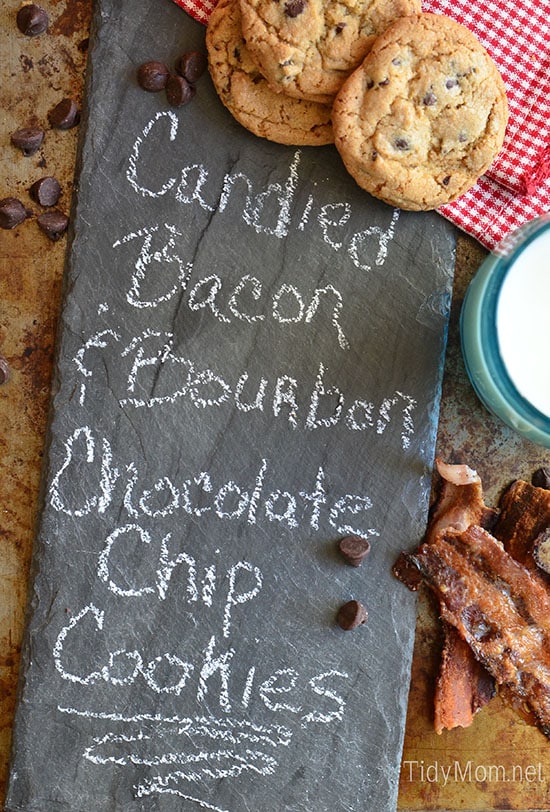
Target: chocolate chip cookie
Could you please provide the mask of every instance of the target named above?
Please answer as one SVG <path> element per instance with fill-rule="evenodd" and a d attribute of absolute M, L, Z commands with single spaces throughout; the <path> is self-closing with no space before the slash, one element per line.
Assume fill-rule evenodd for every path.
<path fill-rule="evenodd" d="M 206 37 L 210 73 L 217 92 L 221 100 L 237 121 L 256 135 L 278 143 L 300 146 L 307 145 L 321 145 L 332 143 L 334 139 L 331 121 L 331 107 L 320 103 L 282 96 L 273 92 L 253 61 L 242 34 L 240 8 L 237 0 L 220 0 L 209 20 Z"/>
<path fill-rule="evenodd" d="M 424 13 L 397 21 L 379 37 L 363 63 L 344 84 L 335 100 L 333 118 L 336 145 L 348 170 L 360 186 L 376 197 L 403 209 L 422 210 L 436 208 L 456 198 L 469 189 L 491 164 L 502 146 L 508 115 L 505 87 L 497 68 L 488 53 L 472 32 L 447 16 Z"/>
<path fill-rule="evenodd" d="M 377 35 L 384 31 L 396 18 L 421 12 L 420 0 L 240 0 L 244 36 L 251 53 L 273 90 L 295 97 L 330 103 L 346 78 L 360 63 L 371 47 Z"/>

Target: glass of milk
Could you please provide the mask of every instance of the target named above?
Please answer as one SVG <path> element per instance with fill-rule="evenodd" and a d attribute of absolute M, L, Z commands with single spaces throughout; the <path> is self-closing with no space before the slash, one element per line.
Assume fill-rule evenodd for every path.
<path fill-rule="evenodd" d="M 460 322 L 462 350 L 468 375 L 480 399 L 489 410 L 521 435 L 538 444 L 550 448 L 550 214 L 530 222 L 513 233 L 485 259 L 469 286 L 463 304 Z"/>

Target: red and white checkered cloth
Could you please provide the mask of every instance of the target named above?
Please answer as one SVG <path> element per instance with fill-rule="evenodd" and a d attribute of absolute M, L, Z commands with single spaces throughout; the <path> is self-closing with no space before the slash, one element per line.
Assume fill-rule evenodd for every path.
<path fill-rule="evenodd" d="M 504 79 L 509 103 L 510 117 L 503 149 L 489 170 L 476 185 L 456 201 L 438 209 L 441 214 L 489 248 L 493 248 L 511 231 L 535 217 L 550 211 L 550 0 L 466 0 L 423 0 L 423 10 L 452 17 L 472 30 L 494 59 Z M 206 24 L 217 0 L 174 0 L 199 22 Z"/>

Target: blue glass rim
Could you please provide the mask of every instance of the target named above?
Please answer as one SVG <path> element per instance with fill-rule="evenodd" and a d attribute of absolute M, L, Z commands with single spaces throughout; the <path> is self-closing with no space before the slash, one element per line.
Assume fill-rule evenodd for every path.
<path fill-rule="evenodd" d="M 529 245 L 543 232 L 550 229 L 550 217 L 543 217 L 534 221 L 507 240 L 486 261 L 490 261 L 492 266 L 489 270 L 478 306 L 476 321 L 480 349 L 490 384 L 485 392 L 482 380 L 476 380 L 476 375 L 469 362 L 464 330 L 464 314 L 467 309 L 467 302 L 470 295 L 476 296 L 471 291 L 472 283 L 466 293 L 461 315 L 461 341 L 464 360 L 469 377 L 478 396 L 486 406 L 506 423 L 521 433 L 526 433 L 520 430 L 512 418 L 514 414 L 520 424 L 528 423 L 534 430 L 540 443 L 540 436 L 545 436 L 550 444 L 550 417 L 542 412 L 520 393 L 510 376 L 503 361 L 498 340 L 497 325 L 497 312 L 503 284 L 510 269 Z M 491 387 L 498 392 L 498 398 L 504 402 L 501 409 L 491 396 Z"/>

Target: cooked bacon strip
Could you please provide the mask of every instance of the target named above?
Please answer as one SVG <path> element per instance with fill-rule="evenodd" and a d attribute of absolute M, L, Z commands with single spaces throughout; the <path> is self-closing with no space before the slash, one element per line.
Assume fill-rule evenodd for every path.
<path fill-rule="evenodd" d="M 436 685 L 434 707 L 434 726 L 437 733 L 459 727 L 467 727 L 472 723 L 474 715 L 492 699 L 496 692 L 494 679 L 481 664 L 476 660 L 470 647 L 460 636 L 454 627 L 444 622 L 444 644 L 442 652 L 439 676 Z"/>
<path fill-rule="evenodd" d="M 431 543 L 422 545 L 411 559 L 425 577 L 440 601 L 442 619 L 454 626 L 478 659 L 500 684 L 504 685 L 517 700 L 526 704 L 543 733 L 550 738 L 550 594 L 540 579 L 534 577 L 527 568 L 512 558 L 495 538 L 482 528 L 473 526 L 462 532 L 451 530 L 443 532 Z"/>
<path fill-rule="evenodd" d="M 533 550 L 538 537 L 550 526 L 550 490 L 536 487 L 523 480 L 517 480 L 506 490 L 500 501 L 500 513 L 494 529 L 494 534 L 502 543 L 511 556 L 539 575 L 546 583 L 550 583 L 550 579 L 536 565 L 533 555 Z"/>
<path fill-rule="evenodd" d="M 464 643 L 451 626 L 445 624 L 443 648 L 434 698 L 434 725 L 437 733 L 457 727 L 468 727 L 473 721 L 474 715 L 491 699 L 495 692 L 493 679 L 477 661 L 468 645 Z M 432 508 L 425 539 L 427 543 L 433 542 L 440 532 L 448 529 L 465 530 L 472 524 L 490 528 L 494 523 L 498 513 L 484 504 L 481 480 L 476 471 L 464 464 L 449 464 L 436 457 L 436 468 L 442 480 L 437 501 Z"/>
<path fill-rule="evenodd" d="M 440 531 L 450 528 L 464 530 L 473 524 L 490 529 L 494 525 L 498 512 L 488 507 L 484 504 L 481 480 L 477 473 L 466 465 L 456 465 L 443 462 L 440 458 L 436 458 L 436 468 L 442 480 L 437 500 L 431 510 L 427 531 L 424 540 L 429 542 L 436 538 Z"/>
<path fill-rule="evenodd" d="M 392 569 L 393 575 L 413 592 L 417 591 L 423 583 L 423 578 L 416 567 L 410 561 L 410 554 L 403 550 L 393 565 Z"/>
<path fill-rule="evenodd" d="M 438 472 L 443 479 L 455 485 L 481 484 L 480 478 L 476 471 L 465 464 L 447 463 L 438 457 L 436 460 L 436 465 Z"/>
<path fill-rule="evenodd" d="M 504 493 L 499 503 L 500 513 L 493 532 L 496 538 L 503 543 L 505 549 L 517 560 L 522 563 L 533 573 L 533 577 L 539 578 L 546 586 L 550 585 L 550 576 L 541 570 L 537 565 L 534 555 L 537 544 L 550 524 L 550 491 L 541 487 L 536 487 L 524 480 L 517 480 L 510 485 Z M 510 705 L 530 724 L 536 724 L 532 713 L 528 712 L 522 703 L 505 688 L 501 686 L 500 697 Z"/>
<path fill-rule="evenodd" d="M 470 648 L 464 643 L 451 626 L 445 624 L 443 646 L 440 667 L 434 698 L 434 727 L 438 734 L 443 730 L 470 726 L 474 716 L 494 695 L 494 680 L 476 660 Z M 441 479 L 438 497 L 431 510 L 428 526 L 424 539 L 427 544 L 435 540 L 440 532 L 448 529 L 465 530 L 472 524 L 480 525 L 489 529 L 494 523 L 498 513 L 484 504 L 481 480 L 476 471 L 464 464 L 452 464 L 444 462 L 441 458 L 436 458 L 436 467 Z M 408 554 L 403 552 L 393 567 L 394 575 L 413 591 L 418 589 L 422 579 L 416 567 L 410 563 Z"/>

